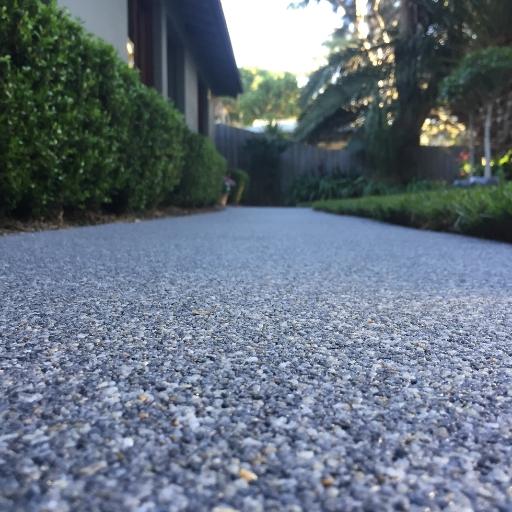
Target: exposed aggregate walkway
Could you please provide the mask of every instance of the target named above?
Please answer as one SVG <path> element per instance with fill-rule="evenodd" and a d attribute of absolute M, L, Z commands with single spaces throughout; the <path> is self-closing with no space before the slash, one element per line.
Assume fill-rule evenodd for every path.
<path fill-rule="evenodd" d="M 303 209 L 240 209 L 188 217 L 0 237 L 0 511 L 32 512 L 121 511 L 158 512 L 238 510 L 244 512 L 387 511 L 512 511 L 512 246 L 440 233 L 423 232 L 354 218 L 332 216 Z"/>

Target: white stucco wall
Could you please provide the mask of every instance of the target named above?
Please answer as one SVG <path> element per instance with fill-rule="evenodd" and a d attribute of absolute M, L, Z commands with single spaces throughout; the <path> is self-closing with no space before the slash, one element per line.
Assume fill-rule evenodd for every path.
<path fill-rule="evenodd" d="M 166 3 L 161 0 L 153 0 L 153 33 L 154 85 L 157 90 L 161 93 L 164 98 L 168 98 L 168 85 L 167 62 L 167 12 Z"/>
<path fill-rule="evenodd" d="M 198 78 L 196 66 L 193 58 L 189 51 L 185 50 L 184 76 L 185 78 L 185 118 L 190 129 L 196 132 L 198 131 Z"/>
<path fill-rule="evenodd" d="M 128 40 L 128 0 L 57 0 L 60 6 L 68 8 L 73 16 L 80 19 L 88 31 L 100 37 L 114 46 L 121 57 L 127 62 L 128 58 L 126 45 Z"/>

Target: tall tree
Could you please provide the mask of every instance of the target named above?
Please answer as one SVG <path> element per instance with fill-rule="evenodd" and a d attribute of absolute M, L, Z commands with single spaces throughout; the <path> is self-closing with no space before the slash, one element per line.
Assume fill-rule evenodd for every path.
<path fill-rule="evenodd" d="M 343 25 L 335 36 L 346 40 L 346 45 L 330 55 L 328 64 L 312 75 L 303 99 L 304 110 L 298 132 L 300 138 L 313 138 L 333 129 L 333 123 L 339 132 L 358 132 L 362 137 L 375 138 L 375 130 L 389 132 L 385 136 L 381 134 L 376 138 L 386 141 L 386 147 L 381 149 L 392 159 L 388 163 L 388 168 L 397 168 L 399 159 L 404 163 L 409 150 L 419 145 L 422 125 L 436 102 L 440 84 L 460 58 L 471 34 L 465 27 L 469 9 L 476 0 L 448 0 L 441 2 L 425 0 L 327 0 L 338 10 L 343 9 Z M 364 145 L 378 152 L 380 146 L 365 140 Z M 314 0 L 305 0 L 299 5 L 305 5 Z M 375 155 L 374 162 L 384 160 Z M 352 116 L 340 114 L 350 112 Z"/>
<path fill-rule="evenodd" d="M 266 70 L 241 68 L 241 75 L 244 92 L 236 100 L 228 99 L 222 99 L 223 104 L 228 111 L 231 121 L 243 125 L 250 125 L 256 120 L 263 120 L 269 123 L 282 119 L 297 117 L 299 110 L 299 100 L 300 92 L 295 75 L 289 72 L 279 73 L 274 73 Z"/>

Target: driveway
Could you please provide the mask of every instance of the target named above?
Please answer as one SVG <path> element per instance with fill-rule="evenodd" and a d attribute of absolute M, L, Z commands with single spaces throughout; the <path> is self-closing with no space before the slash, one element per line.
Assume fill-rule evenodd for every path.
<path fill-rule="evenodd" d="M 468 511 L 512 510 L 512 246 L 453 235 L 418 231 L 360 219 L 332 216 L 303 209 L 239 209 L 187 217 L 0 237 L 0 511 L 125 511 L 154 512 L 233 510 L 255 512 L 427 510 Z"/>

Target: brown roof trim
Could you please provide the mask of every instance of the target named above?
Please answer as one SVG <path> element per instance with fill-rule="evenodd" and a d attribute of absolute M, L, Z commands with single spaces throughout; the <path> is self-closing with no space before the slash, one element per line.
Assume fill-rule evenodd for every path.
<path fill-rule="evenodd" d="M 212 92 L 215 96 L 236 96 L 242 92 L 242 86 L 222 6 L 220 0 L 181 0 L 172 3 L 180 16 L 188 43 L 192 46 L 192 50 L 197 61 L 200 71 Z"/>

